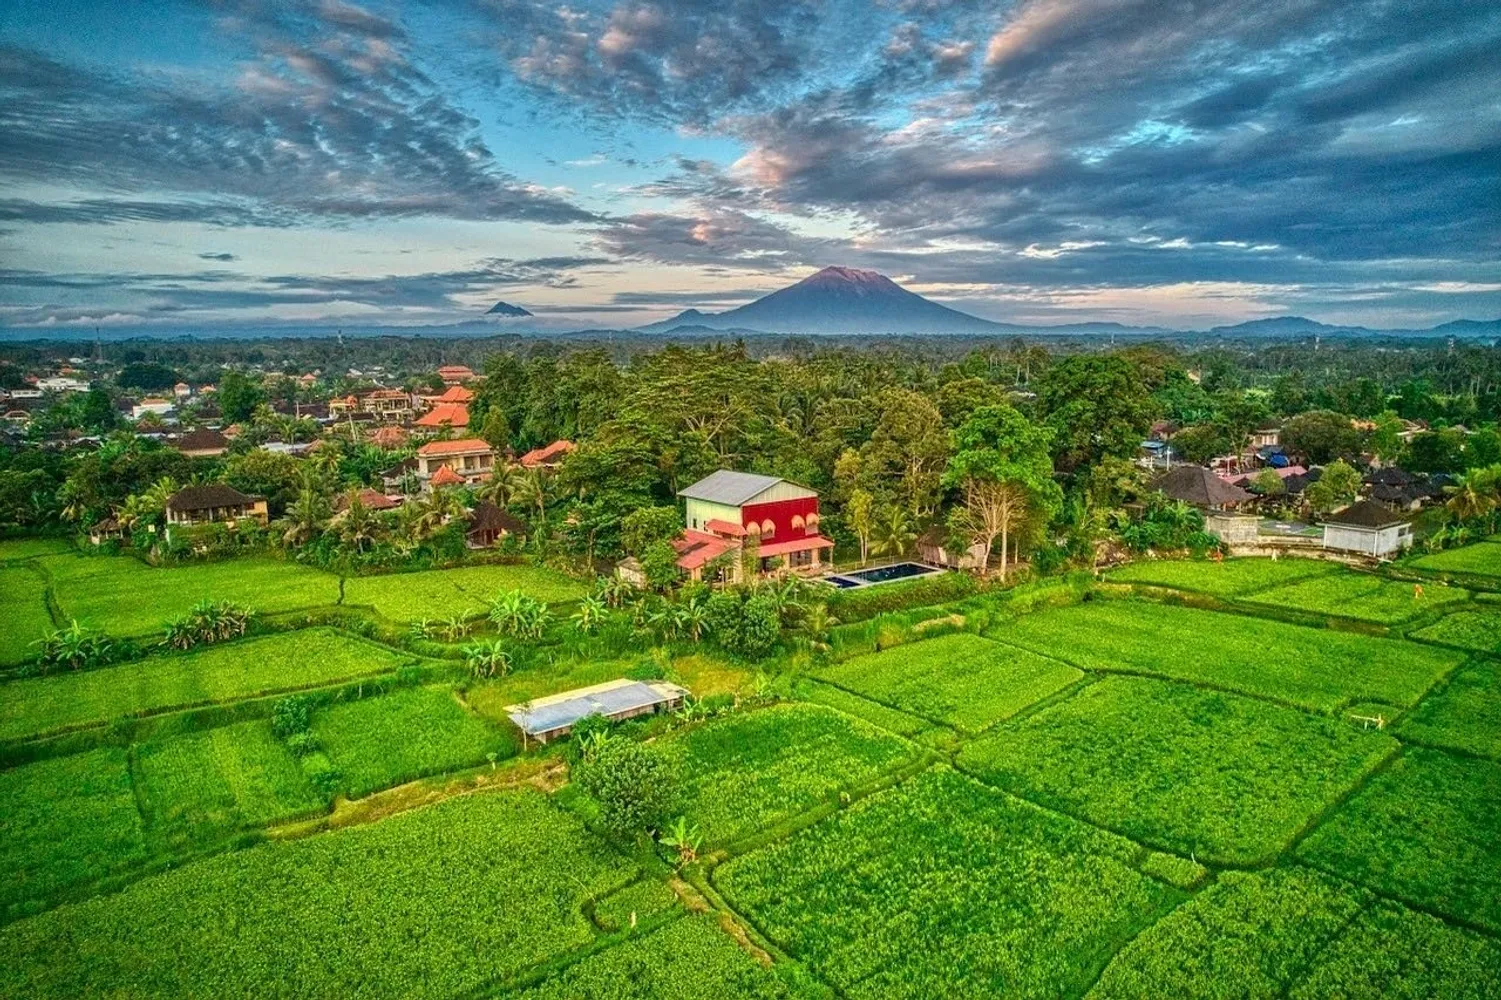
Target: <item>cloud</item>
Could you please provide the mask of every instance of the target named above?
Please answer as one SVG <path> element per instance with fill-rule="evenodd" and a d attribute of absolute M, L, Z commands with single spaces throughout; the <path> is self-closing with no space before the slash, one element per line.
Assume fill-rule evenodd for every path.
<path fill-rule="evenodd" d="M 91 199 L 60 212 L 66 221 L 113 221 L 150 216 L 144 193 L 163 193 L 161 215 L 198 211 L 235 225 L 268 225 L 410 216 L 513 220 L 558 224 L 591 220 L 592 213 L 504 171 L 479 134 L 479 122 L 451 102 L 443 89 L 408 57 L 408 39 L 400 25 L 350 4 L 330 0 L 309 10 L 274 4 L 238 4 L 222 20 L 225 32 L 254 51 L 231 76 L 200 71 L 106 70 L 68 63 L 17 45 L 0 47 L 0 129 L 8 136 L 0 152 L 0 179 L 114 192 L 110 199 Z M 29 221 L 41 221 L 42 211 L 32 210 Z"/>
<path fill-rule="evenodd" d="M 221 262 L 231 262 L 239 259 L 235 254 L 227 252 L 201 252 L 197 255 L 200 259 Z"/>

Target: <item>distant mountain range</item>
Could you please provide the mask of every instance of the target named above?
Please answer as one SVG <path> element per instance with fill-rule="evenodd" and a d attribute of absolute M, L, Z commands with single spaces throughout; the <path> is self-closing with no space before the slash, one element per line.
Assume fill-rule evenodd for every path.
<path fill-rule="evenodd" d="M 986 320 L 940 304 L 905 289 L 878 272 L 832 265 L 790 286 L 768 294 L 738 308 L 715 314 L 690 308 L 669 319 L 636 328 L 641 333 L 712 331 L 782 334 L 1040 335 L 1131 336 L 1182 335 L 1184 331 L 1101 322 L 1049 325 L 1026 325 Z M 1425 330 L 1372 330 L 1361 327 L 1331 325 L 1300 317 L 1277 317 L 1212 328 L 1207 334 L 1232 338 L 1328 335 L 1424 335 L 1474 337 L 1501 336 L 1501 321 L 1460 320 Z"/>
<path fill-rule="evenodd" d="M 450 325 L 343 327 L 349 336 L 482 337 L 504 334 L 540 336 L 604 336 L 618 333 L 710 338 L 723 334 L 882 336 L 893 335 L 1061 338 L 1159 338 L 1216 337 L 1228 339 L 1332 337 L 1501 339 L 1501 320 L 1457 320 L 1427 329 L 1376 329 L 1328 324 L 1297 316 L 1272 317 L 1196 331 L 1103 322 L 1020 324 L 986 320 L 915 294 L 875 271 L 833 266 L 737 308 L 715 313 L 690 308 L 669 319 L 626 330 L 582 326 L 556 311 L 541 319 L 522 306 L 500 300 L 479 316 Z M 338 327 L 248 326 L 226 325 L 195 328 L 153 326 L 105 327 L 102 338 L 114 341 L 133 338 L 251 338 L 336 336 Z M 0 341 L 58 340 L 79 341 L 95 339 L 95 330 L 85 328 L 0 328 Z"/>

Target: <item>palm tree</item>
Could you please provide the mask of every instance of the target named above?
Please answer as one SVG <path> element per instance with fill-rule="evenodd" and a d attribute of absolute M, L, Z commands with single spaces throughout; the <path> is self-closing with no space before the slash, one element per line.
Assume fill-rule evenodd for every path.
<path fill-rule="evenodd" d="M 668 830 L 661 835 L 660 841 L 663 845 L 677 850 L 679 857 L 679 867 L 695 861 L 703 842 L 703 833 L 697 824 L 689 825 L 685 817 L 679 816 Z"/>
<path fill-rule="evenodd" d="M 314 487 L 309 479 L 305 479 L 297 500 L 287 507 L 284 517 L 278 522 L 283 531 L 283 544 L 290 547 L 310 542 L 318 535 L 330 514 L 330 506 L 323 494 Z"/>
<path fill-rule="evenodd" d="M 464 648 L 466 666 L 474 678 L 479 679 L 505 676 L 508 672 L 512 662 L 510 654 L 506 651 L 503 642 L 498 640 L 482 641 L 474 643 Z"/>
<path fill-rule="evenodd" d="M 506 507 L 521 494 L 525 479 L 525 472 L 518 464 L 508 463 L 494 469 L 490 478 L 479 486 L 477 494 L 481 499 L 487 500 L 500 507 Z"/>
<path fill-rule="evenodd" d="M 679 622 L 681 627 L 687 631 L 695 643 L 699 641 L 708 623 L 707 598 L 702 594 L 695 594 L 687 599 L 680 605 Z"/>
<path fill-rule="evenodd" d="M 810 648 L 816 652 L 824 652 L 830 648 L 829 637 L 831 629 L 839 624 L 839 619 L 830 613 L 826 603 L 819 602 L 806 607 L 800 628 Z"/>
<path fill-rule="evenodd" d="M 375 542 L 380 525 L 378 516 L 356 495 L 352 499 L 338 522 L 338 532 L 342 541 L 353 546 L 357 552 L 363 552 L 367 546 Z"/>
<path fill-rule="evenodd" d="M 895 505 L 887 509 L 882 519 L 876 523 L 874 550 L 877 554 L 901 558 L 908 554 L 917 537 L 912 527 L 910 516 L 904 508 Z"/>
<path fill-rule="evenodd" d="M 608 613 L 605 602 L 599 597 L 590 595 L 583 598 L 580 602 L 577 611 L 571 616 L 577 630 L 584 635 L 593 634 L 604 620 Z"/>
<path fill-rule="evenodd" d="M 1445 508 L 1460 522 L 1482 519 L 1496 509 L 1501 499 L 1498 495 L 1501 479 L 1490 469 L 1475 469 L 1462 476 L 1456 484 L 1444 488 L 1450 496 Z"/>
<path fill-rule="evenodd" d="M 545 522 L 546 508 L 548 497 L 548 480 L 544 472 L 538 468 L 524 472 L 519 481 L 518 491 L 512 498 L 536 507 L 539 525 Z"/>

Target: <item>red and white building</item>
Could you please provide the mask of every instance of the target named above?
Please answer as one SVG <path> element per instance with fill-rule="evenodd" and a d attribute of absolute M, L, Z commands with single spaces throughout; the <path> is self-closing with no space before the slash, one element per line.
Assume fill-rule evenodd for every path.
<path fill-rule="evenodd" d="M 485 441 L 478 439 L 461 439 L 457 440 L 431 442 L 420 447 L 416 454 L 416 473 L 421 480 L 439 485 L 478 482 L 489 477 L 494 468 L 494 451 Z M 436 478 L 441 471 L 447 469 L 442 481 Z"/>
<path fill-rule="evenodd" d="M 704 567 L 719 560 L 725 580 L 738 581 L 747 547 L 754 548 L 761 573 L 783 566 L 798 572 L 820 568 L 824 555 L 835 543 L 819 534 L 819 503 L 816 491 L 778 477 L 720 470 L 678 492 L 685 500 L 685 531 L 673 544 L 679 555 L 678 566 L 696 580 L 702 579 Z"/>

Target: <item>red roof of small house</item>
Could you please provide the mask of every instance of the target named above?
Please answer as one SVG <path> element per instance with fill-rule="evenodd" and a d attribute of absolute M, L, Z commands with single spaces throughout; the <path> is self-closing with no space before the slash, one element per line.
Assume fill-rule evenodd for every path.
<path fill-rule="evenodd" d="M 334 510 L 339 511 L 347 509 L 354 497 L 358 497 L 363 506 L 372 510 L 385 510 L 394 509 L 399 506 L 398 502 L 386 495 L 373 489 L 366 488 L 342 494 L 336 498 L 334 504 Z"/>
<path fill-rule="evenodd" d="M 746 537 L 747 529 L 741 525 L 721 519 L 709 519 L 705 524 L 705 528 L 714 533 L 739 538 Z"/>
<path fill-rule="evenodd" d="M 460 385 L 452 385 L 440 396 L 435 401 L 439 403 L 467 403 L 473 400 L 474 393 Z"/>
<path fill-rule="evenodd" d="M 682 569 L 691 571 L 699 568 L 736 547 L 734 542 L 715 536 L 692 530 L 688 530 L 672 541 L 673 548 L 680 554 L 676 564 Z"/>
<path fill-rule="evenodd" d="M 494 453 L 489 444 L 481 439 L 474 438 L 445 441 L 436 441 L 423 445 L 418 451 L 418 455 L 424 457 L 439 457 L 478 453 Z"/>
<path fill-rule="evenodd" d="M 410 400 L 409 395 L 404 391 L 397 389 L 377 389 L 368 393 L 366 397 L 368 399 L 387 400 Z"/>
<path fill-rule="evenodd" d="M 432 476 L 430 481 L 433 486 L 461 485 L 464 481 L 463 477 L 453 471 L 451 467 L 445 465 L 440 467 L 436 473 Z"/>
<path fill-rule="evenodd" d="M 559 463 L 563 457 L 575 449 L 576 444 L 568 440 L 558 440 L 544 447 L 527 452 L 519 459 L 519 463 L 526 468 L 535 468 Z"/>
<path fill-rule="evenodd" d="M 469 413 L 467 407 L 460 403 L 445 403 L 439 405 L 415 421 L 415 426 L 432 428 L 446 426 L 457 428 L 469 426 Z"/>
<path fill-rule="evenodd" d="M 406 432 L 397 426 L 384 425 L 371 436 L 372 443 L 384 449 L 390 450 L 398 448 L 406 442 L 407 438 Z"/>
<path fill-rule="evenodd" d="M 445 380 L 462 380 L 473 379 L 475 376 L 474 372 L 466 366 L 452 365 L 454 366 L 443 366 L 437 369 L 437 373 L 439 377 Z"/>
<path fill-rule="evenodd" d="M 763 558 L 788 554 L 798 552 L 833 547 L 835 543 L 831 540 L 820 536 L 806 536 L 806 537 L 777 542 L 762 543 L 756 553 Z"/>

